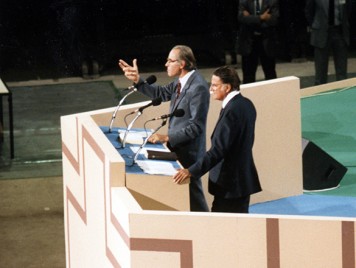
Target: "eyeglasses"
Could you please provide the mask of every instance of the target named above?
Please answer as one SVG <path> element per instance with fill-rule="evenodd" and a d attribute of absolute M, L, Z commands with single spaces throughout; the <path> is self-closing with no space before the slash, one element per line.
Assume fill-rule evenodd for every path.
<path fill-rule="evenodd" d="M 166 62 L 170 64 L 170 63 L 174 63 L 180 60 L 175 59 L 177 60 L 170 59 L 168 58 Z"/>

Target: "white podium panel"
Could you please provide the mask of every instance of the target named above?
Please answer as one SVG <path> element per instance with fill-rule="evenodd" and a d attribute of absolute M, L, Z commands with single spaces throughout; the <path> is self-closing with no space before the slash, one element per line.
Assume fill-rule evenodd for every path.
<path fill-rule="evenodd" d="M 107 109 L 61 117 L 62 137 L 65 222 L 65 232 L 67 267 L 224 267 L 355 267 L 355 219 L 349 218 L 266 215 L 189 212 L 189 194 L 188 185 L 175 185 L 169 176 L 160 176 L 143 174 L 127 173 L 124 160 L 113 145 L 106 137 L 99 126 L 108 126 L 115 107 Z M 263 202 L 302 193 L 302 169 L 299 79 L 290 77 L 242 86 L 242 93 L 253 101 L 257 110 L 256 138 L 254 153 L 263 191 L 253 197 L 253 202 Z M 164 104 L 159 107 L 151 107 L 136 123 L 141 128 L 146 120 L 168 112 L 168 104 Z M 209 137 L 216 121 L 221 103 L 212 101 L 209 113 L 207 137 Z M 145 103 L 123 106 L 117 116 L 114 127 L 124 126 L 123 115 Z M 208 199 L 212 198 L 206 193 Z"/>

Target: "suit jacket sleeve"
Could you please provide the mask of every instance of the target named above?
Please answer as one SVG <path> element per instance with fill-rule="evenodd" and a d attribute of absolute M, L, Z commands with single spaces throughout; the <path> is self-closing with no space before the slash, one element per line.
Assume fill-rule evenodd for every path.
<path fill-rule="evenodd" d="M 278 0 L 274 0 L 264 1 L 264 3 L 262 7 L 261 8 L 261 13 L 265 12 L 268 8 L 270 11 L 268 12 L 272 15 L 271 16 L 270 20 L 266 21 L 261 21 L 260 17 L 259 15 L 255 15 L 254 6 L 254 1 L 245 0 L 241 0 L 239 7 L 238 16 L 238 21 L 243 25 L 248 26 L 252 28 L 266 28 L 277 25 L 279 16 L 279 4 Z M 251 15 L 247 16 L 244 16 L 243 12 L 246 11 Z"/>
<path fill-rule="evenodd" d="M 231 109 L 231 105 L 229 110 L 226 107 L 224 113 L 217 123 L 212 135 L 211 140 L 211 148 L 205 153 L 203 157 L 199 159 L 196 163 L 189 168 L 190 173 L 195 177 L 200 177 L 206 173 L 225 158 L 230 152 L 235 142 L 237 138 L 241 132 L 241 125 L 236 122 L 240 122 L 239 115 L 238 117 L 239 112 L 235 109 Z"/>
<path fill-rule="evenodd" d="M 140 80 L 136 85 L 139 84 L 141 85 L 137 87 L 138 91 L 149 97 L 153 99 L 160 97 L 162 98 L 162 101 L 170 101 L 174 92 L 175 86 L 177 83 L 177 81 L 171 82 L 170 84 L 163 86 L 159 86 L 154 84 L 152 85 L 147 84 L 143 83 L 143 79 L 141 77 Z"/>

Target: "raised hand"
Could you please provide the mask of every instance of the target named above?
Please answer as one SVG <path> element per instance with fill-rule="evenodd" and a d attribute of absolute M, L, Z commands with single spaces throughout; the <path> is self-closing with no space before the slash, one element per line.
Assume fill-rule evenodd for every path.
<path fill-rule="evenodd" d="M 118 63 L 119 66 L 122 70 L 127 78 L 137 84 L 140 78 L 140 77 L 137 64 L 137 59 L 134 59 L 133 62 L 132 66 L 128 64 L 128 63 L 121 59 L 120 59 Z"/>

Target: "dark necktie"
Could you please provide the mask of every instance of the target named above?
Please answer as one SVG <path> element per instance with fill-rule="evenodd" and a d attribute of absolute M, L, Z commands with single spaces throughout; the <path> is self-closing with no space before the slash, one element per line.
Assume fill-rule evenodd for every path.
<path fill-rule="evenodd" d="M 172 106 L 175 106 L 180 95 L 181 91 L 181 84 L 179 81 L 178 84 L 176 86 L 176 96 L 174 101 L 174 105 Z"/>
<path fill-rule="evenodd" d="M 179 81 L 176 87 L 176 95 L 177 93 L 176 99 L 179 98 L 181 91 L 181 84 Z"/>
<path fill-rule="evenodd" d="M 334 12 L 335 14 L 335 5 L 334 0 L 329 0 L 329 25 L 334 25 L 334 21 L 335 17 Z"/>

